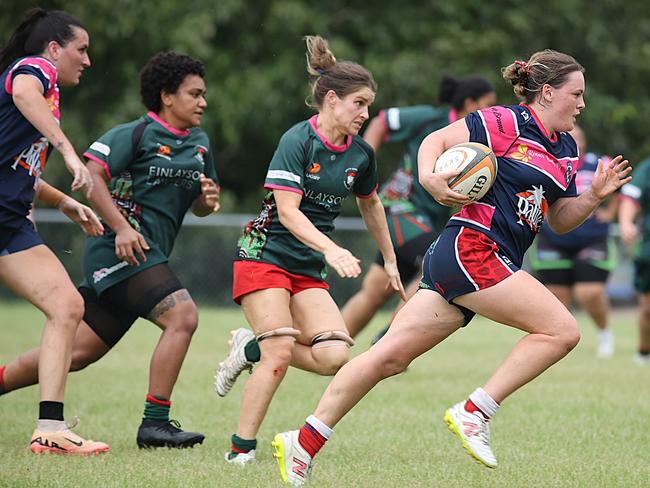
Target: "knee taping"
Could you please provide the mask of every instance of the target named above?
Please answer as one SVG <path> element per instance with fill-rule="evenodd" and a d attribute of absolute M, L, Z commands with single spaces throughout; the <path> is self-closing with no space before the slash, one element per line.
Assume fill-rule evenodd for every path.
<path fill-rule="evenodd" d="M 291 327 L 281 327 L 259 334 L 256 338 L 258 343 L 268 338 L 273 337 L 291 337 L 295 340 L 300 334 L 300 331 Z"/>
<path fill-rule="evenodd" d="M 354 341 L 346 332 L 334 330 L 336 331 L 330 331 L 322 332 L 314 336 L 311 341 L 311 347 L 326 347 L 336 345 L 344 345 L 351 348 L 355 343 Z M 335 341 L 340 343 L 338 344 L 325 344 L 328 342 L 333 342 Z M 344 344 L 340 344 L 341 341 Z"/>

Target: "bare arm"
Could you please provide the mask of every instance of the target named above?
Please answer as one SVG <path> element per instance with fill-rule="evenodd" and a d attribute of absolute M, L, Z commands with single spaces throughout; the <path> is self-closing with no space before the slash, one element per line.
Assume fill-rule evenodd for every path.
<path fill-rule="evenodd" d="M 424 140 L 419 148 L 418 157 L 419 183 L 440 203 L 447 206 L 460 206 L 469 202 L 469 197 L 462 195 L 451 190 L 448 185 L 449 180 L 461 172 L 455 171 L 443 173 L 434 173 L 435 162 L 443 152 L 457 144 L 469 141 L 469 131 L 463 118 L 449 125 L 428 135 Z"/>
<path fill-rule="evenodd" d="M 390 237 L 384 209 L 380 199 L 375 193 L 371 198 L 357 198 L 357 204 L 361 214 L 368 229 L 377 243 L 384 260 L 384 268 L 390 279 L 391 285 L 394 290 L 400 292 L 401 298 L 406 302 L 406 295 L 400 278 L 394 249 Z"/>
<path fill-rule="evenodd" d="M 77 155 L 73 147 L 60 128 L 49 107 L 48 103 L 43 97 L 43 87 L 38 79 L 30 75 L 19 74 L 13 79 L 12 88 L 12 98 L 14 103 L 23 116 L 62 154 L 67 168 L 74 178 L 71 189 L 75 191 L 82 189 L 89 195 L 92 189 L 92 181 L 86 168 Z"/>
<path fill-rule="evenodd" d="M 622 241 L 627 245 L 631 245 L 638 239 L 638 230 L 635 224 L 635 220 L 640 212 L 640 205 L 634 199 L 627 197 L 621 197 L 618 210 L 618 216 L 619 228 Z"/>
<path fill-rule="evenodd" d="M 622 156 L 618 156 L 605 165 L 600 160 L 590 188 L 576 198 L 560 198 L 550 206 L 547 216 L 547 222 L 556 233 L 561 234 L 568 232 L 581 224 L 601 203 L 607 196 L 613 193 L 632 179 L 629 175 L 632 170 L 627 160 L 623 160 Z"/>
<path fill-rule="evenodd" d="M 73 198 L 65 194 L 41 179 L 39 179 L 36 196 L 37 199 L 59 210 L 71 220 L 79 225 L 85 234 L 96 237 L 102 234 L 104 229 L 98 218 L 92 210 L 87 206 L 82 204 Z"/>
<path fill-rule="evenodd" d="M 204 217 L 218 211 L 220 207 L 219 196 L 219 189 L 211 178 L 206 177 L 206 176 L 202 174 L 200 175 L 201 193 L 193 202 L 191 209 L 194 214 L 199 217 Z"/>
<path fill-rule="evenodd" d="M 603 222 L 612 222 L 615 218 L 618 212 L 618 207 L 620 202 L 620 198 L 615 195 L 611 198 L 605 202 L 605 204 L 596 210 L 596 214 L 599 220 Z"/>
<path fill-rule="evenodd" d="M 146 259 L 145 250 L 149 250 L 149 246 L 143 236 L 132 227 L 126 219 L 120 212 L 114 204 L 106 182 L 106 174 L 104 168 L 98 163 L 92 160 L 88 160 L 87 166 L 94 183 L 95 189 L 90 198 L 92 206 L 103 219 L 116 235 L 115 242 L 116 252 L 116 256 L 120 259 L 127 262 L 132 265 L 139 265 L 136 253 L 144 262 Z"/>
<path fill-rule="evenodd" d="M 385 122 L 382 117 L 376 115 L 370 122 L 363 136 L 364 140 L 369 143 L 372 147 L 375 153 L 377 153 L 381 146 L 388 132 Z"/>
<path fill-rule="evenodd" d="M 342 277 L 347 278 L 357 277 L 360 273 L 359 260 L 346 249 L 340 247 L 315 227 L 299 208 L 302 196 L 294 192 L 275 189 L 273 192 L 278 212 L 278 216 L 281 224 L 294 235 L 297 239 L 310 248 L 323 254 L 327 263 Z"/>

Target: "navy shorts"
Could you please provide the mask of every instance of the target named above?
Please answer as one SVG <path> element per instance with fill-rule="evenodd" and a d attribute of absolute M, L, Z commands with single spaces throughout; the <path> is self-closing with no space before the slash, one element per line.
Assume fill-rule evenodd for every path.
<path fill-rule="evenodd" d="M 16 228 L 5 227 L 0 224 L 0 256 L 4 256 L 22 251 L 44 243 L 40 236 L 36 231 L 33 223 L 29 219 L 25 218 L 21 225 Z"/>
<path fill-rule="evenodd" d="M 397 259 L 397 264 L 400 277 L 405 286 L 409 282 L 421 272 L 421 266 L 424 255 L 431 244 L 438 235 L 433 232 L 426 232 L 405 242 L 404 244 L 395 248 L 395 252 Z M 374 262 L 383 268 L 384 262 L 382 254 L 378 252 Z"/>
<path fill-rule="evenodd" d="M 615 253 L 607 238 L 597 238 L 587 245 L 573 249 L 563 248 L 552 244 L 544 234 L 540 234 L 534 244 L 530 256 L 531 266 L 540 281 L 546 285 L 553 285 L 572 286 L 577 283 L 597 282 L 606 283 L 610 272 L 615 267 Z"/>
<path fill-rule="evenodd" d="M 484 234 L 468 227 L 451 226 L 445 228 L 438 239 L 431 246 L 425 256 L 423 264 L 423 275 L 419 287 L 423 289 L 428 289 L 438 292 L 450 303 L 459 307 L 465 316 L 465 324 L 469 323 L 475 313 L 452 302 L 456 297 L 491 287 L 512 275 L 520 269 L 499 248 L 497 244 Z"/>

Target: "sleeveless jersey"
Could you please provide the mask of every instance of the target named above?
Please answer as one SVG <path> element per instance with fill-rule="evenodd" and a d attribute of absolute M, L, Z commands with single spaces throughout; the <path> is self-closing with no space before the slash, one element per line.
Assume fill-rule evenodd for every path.
<path fill-rule="evenodd" d="M 470 141 L 490 146 L 498 160 L 498 175 L 492 187 L 481 200 L 465 206 L 449 220 L 448 226 L 466 226 L 488 235 L 517 266 L 521 266 L 524 254 L 541 228 L 548 208 L 559 198 L 577 196 L 574 178 L 578 154 L 576 143 L 568 133 L 561 132 L 549 137 L 533 110 L 524 104 L 517 106 L 495 106 L 469 114 L 465 120 L 470 133 Z"/>
<path fill-rule="evenodd" d="M 345 144 L 340 146 L 332 145 L 317 129 L 317 115 L 295 125 L 282 136 L 268 169 L 264 187 L 270 190 L 283 190 L 294 192 L 303 196 L 299 208 L 318 230 L 329 236 L 334 228 L 334 220 L 340 213 L 343 200 L 352 193 L 361 198 L 370 198 L 375 194 L 377 187 L 376 164 L 372 148 L 359 136 L 348 136 Z M 326 275 L 326 266 L 322 254 L 303 244 L 280 223 L 272 191 L 265 196 L 259 216 L 247 224 L 238 243 L 237 260 L 252 260 L 273 264 L 293 273 L 324 279 Z"/>
<path fill-rule="evenodd" d="M 37 56 L 29 56 L 17 60 L 0 75 L 0 224 L 8 227 L 15 228 L 20 225 L 29 212 L 34 199 L 36 179 L 40 177 L 51 151 L 51 146 L 48 141 L 22 114 L 15 105 L 12 98 L 13 91 L 12 84 L 16 76 L 23 74 L 34 76 L 42 84 L 44 96 L 56 120 L 60 120 L 59 101 L 59 89 L 57 85 L 57 69 L 48 59 Z"/>

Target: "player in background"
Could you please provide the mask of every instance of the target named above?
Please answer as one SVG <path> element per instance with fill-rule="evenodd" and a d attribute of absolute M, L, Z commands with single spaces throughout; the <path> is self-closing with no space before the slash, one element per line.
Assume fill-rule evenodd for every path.
<path fill-rule="evenodd" d="M 344 199 L 354 193 L 361 214 L 385 260 L 384 268 L 393 288 L 404 294 L 382 205 L 377 193 L 377 175 L 373 149 L 357 134 L 368 117 L 368 107 L 374 101 L 376 86 L 370 72 L 356 63 L 336 60 L 326 40 L 318 36 L 307 36 L 307 71 L 314 77 L 310 106 L 319 113 L 293 126 L 282 136 L 268 169 L 264 186 L 269 192 L 263 202 L 260 216 L 245 226 L 234 265 L 233 299 L 239 304 L 253 332 L 244 328 L 235 331 L 228 358 L 218 366 L 216 380 L 217 393 L 222 396 L 228 393 L 238 375 L 255 361 L 260 361 L 245 385 L 237 430 L 231 439 L 232 447 L 224 456 L 227 462 L 243 465 L 255 460 L 256 436 L 275 392 L 284 378 L 289 365 L 323 375 L 333 375 L 349 358 L 348 348 L 353 344 L 339 310 L 329 293 L 325 279 L 328 265 L 342 278 L 354 278 L 360 274 L 359 260 L 346 249 L 340 247 L 329 238 Z"/>
<path fill-rule="evenodd" d="M 531 265 L 538 279 L 570 310 L 574 297 L 581 308 L 589 314 L 598 329 L 598 339 L 597 356 L 603 358 L 611 357 L 614 352 L 614 337 L 608 325 L 608 321 L 610 306 L 606 288 L 607 279 L 615 264 L 614 247 L 609 238 L 609 224 L 613 219 L 617 210 L 618 198 L 611 198 L 606 204 L 598 209 L 577 228 L 565 234 L 559 235 L 552 231 L 549 226 L 543 225 L 540 234 L 531 249 L 530 258 Z M 580 155 L 576 168 L 575 185 L 579 195 L 590 188 L 598 163 L 598 155 L 586 151 L 586 136 L 577 124 L 570 133 L 576 141 Z"/>
<path fill-rule="evenodd" d="M 423 105 L 403 107 L 395 107 L 380 111 L 369 123 L 363 137 L 377 152 L 384 143 L 403 142 L 405 150 L 397 169 L 379 191 L 385 210 L 402 282 L 406 284 L 407 299 L 417 290 L 423 257 L 431 242 L 439 235 L 450 215 L 450 209 L 436 202 L 418 181 L 417 154 L 421 142 L 431 133 L 475 111 L 495 104 L 496 98 L 495 87 L 481 75 L 472 75 L 457 79 L 449 75 L 443 75 L 439 81 L 438 100 L 441 105 L 451 105 L 451 109 Z M 394 293 L 383 267 L 382 256 L 379 252 L 364 277 L 361 289 L 346 302 L 341 311 L 351 337 L 355 337 Z M 388 325 L 373 338 L 373 344 L 383 336 L 388 329 Z M 397 310 L 406 302 L 400 301 Z"/>
<path fill-rule="evenodd" d="M 590 189 L 576 197 L 574 176 L 578 153 L 575 141 L 567 132 L 573 128 L 576 118 L 585 107 L 583 68 L 571 56 L 547 49 L 534 54 L 528 61 L 517 61 L 503 69 L 503 78 L 513 84 L 515 93 L 525 103 L 514 106 L 496 106 L 478 111 L 430 135 L 424 140 L 418 155 L 420 182 L 442 205 L 464 205 L 459 213 L 453 216 L 425 257 L 420 288 L 398 313 L 388 332 L 377 344 L 342 367 L 328 387 L 317 408 L 301 429 L 277 434 L 272 442 L 282 479 L 295 485 L 302 485 L 309 479 L 313 458 L 331 435 L 333 426 L 381 380 L 404 371 L 413 360 L 468 323 L 476 313 L 527 333 L 483 386 L 446 411 L 444 419 L 469 453 L 487 467 L 497 467 L 497 461 L 490 446 L 490 420 L 507 397 L 561 359 L 578 343 L 580 335 L 576 321 L 560 301 L 542 284 L 520 268 L 525 253 L 545 219 L 559 234 L 575 228 L 591 214 L 605 198 L 630 180 L 628 162 L 618 156 L 609 163 L 599 165 Z M 448 148 L 467 141 L 481 143 L 491 147 L 498 159 L 499 171 L 493 186 L 480 201 L 468 204 L 468 197 L 449 190 L 448 180 L 460 171 L 433 173 L 436 160 Z"/>
<path fill-rule="evenodd" d="M 73 176 L 72 191 L 83 190 L 89 195 L 92 188 L 92 179 L 59 125 L 59 86 L 77 86 L 84 70 L 90 66 L 88 33 L 79 20 L 64 11 L 48 11 L 37 8 L 29 10 L 0 53 L 0 203 L 0 279 L 7 287 L 39 308 L 46 317 L 40 352 L 40 367 L 35 368 L 34 383 L 39 383 L 40 391 L 39 417 L 30 445 L 32 452 L 63 452 L 73 454 L 91 454 L 108 451 L 108 444 L 83 439 L 69 429 L 73 427 L 64 421 L 64 390 L 71 359 L 71 350 L 75 332 L 83 314 L 83 300 L 75 288 L 62 264 L 43 242 L 28 217 L 35 194 L 35 189 L 53 147 L 61 153 L 67 168 Z M 40 199 L 58 208 L 75 221 L 90 235 L 99 235 L 104 230 L 92 211 L 42 181 Z M 0 395 L 6 390 L 4 368 L 0 367 Z"/>
<path fill-rule="evenodd" d="M 621 237 L 624 243 L 631 246 L 636 244 L 635 257 L 635 287 L 638 293 L 639 303 L 638 317 L 639 329 L 639 349 L 633 360 L 640 365 L 650 364 L 650 217 L 650 158 L 647 158 L 634 167 L 634 181 L 624 186 L 621 190 L 621 197 L 619 205 L 618 218 Z M 639 220 L 639 228 L 634 224 L 637 219 Z"/>
<path fill-rule="evenodd" d="M 181 431 L 177 421 L 169 419 L 170 397 L 198 321 L 197 309 L 190 295 L 168 265 L 168 259 L 184 216 L 190 208 L 197 216 L 208 216 L 219 208 L 219 191 L 209 138 L 199 126 L 207 103 L 205 99 L 204 67 L 199 60 L 172 52 L 163 52 L 152 56 L 140 73 L 141 96 L 148 113 L 137 120 L 114 127 L 92 144 L 85 154 L 95 188 L 89 200 L 109 228 L 103 236 L 90 238 L 86 241 L 84 260 L 85 279 L 79 289 L 85 303 L 85 314 L 74 339 L 71 370 L 78 371 L 98 360 L 120 341 L 138 317 L 147 318 L 163 331 L 151 359 L 149 384 L 142 422 L 136 435 L 139 447 L 190 447 L 204 440 L 202 433 Z M 5 367 L 5 390 L 13 390 L 36 383 L 38 377 L 39 349 L 25 353 Z"/>

